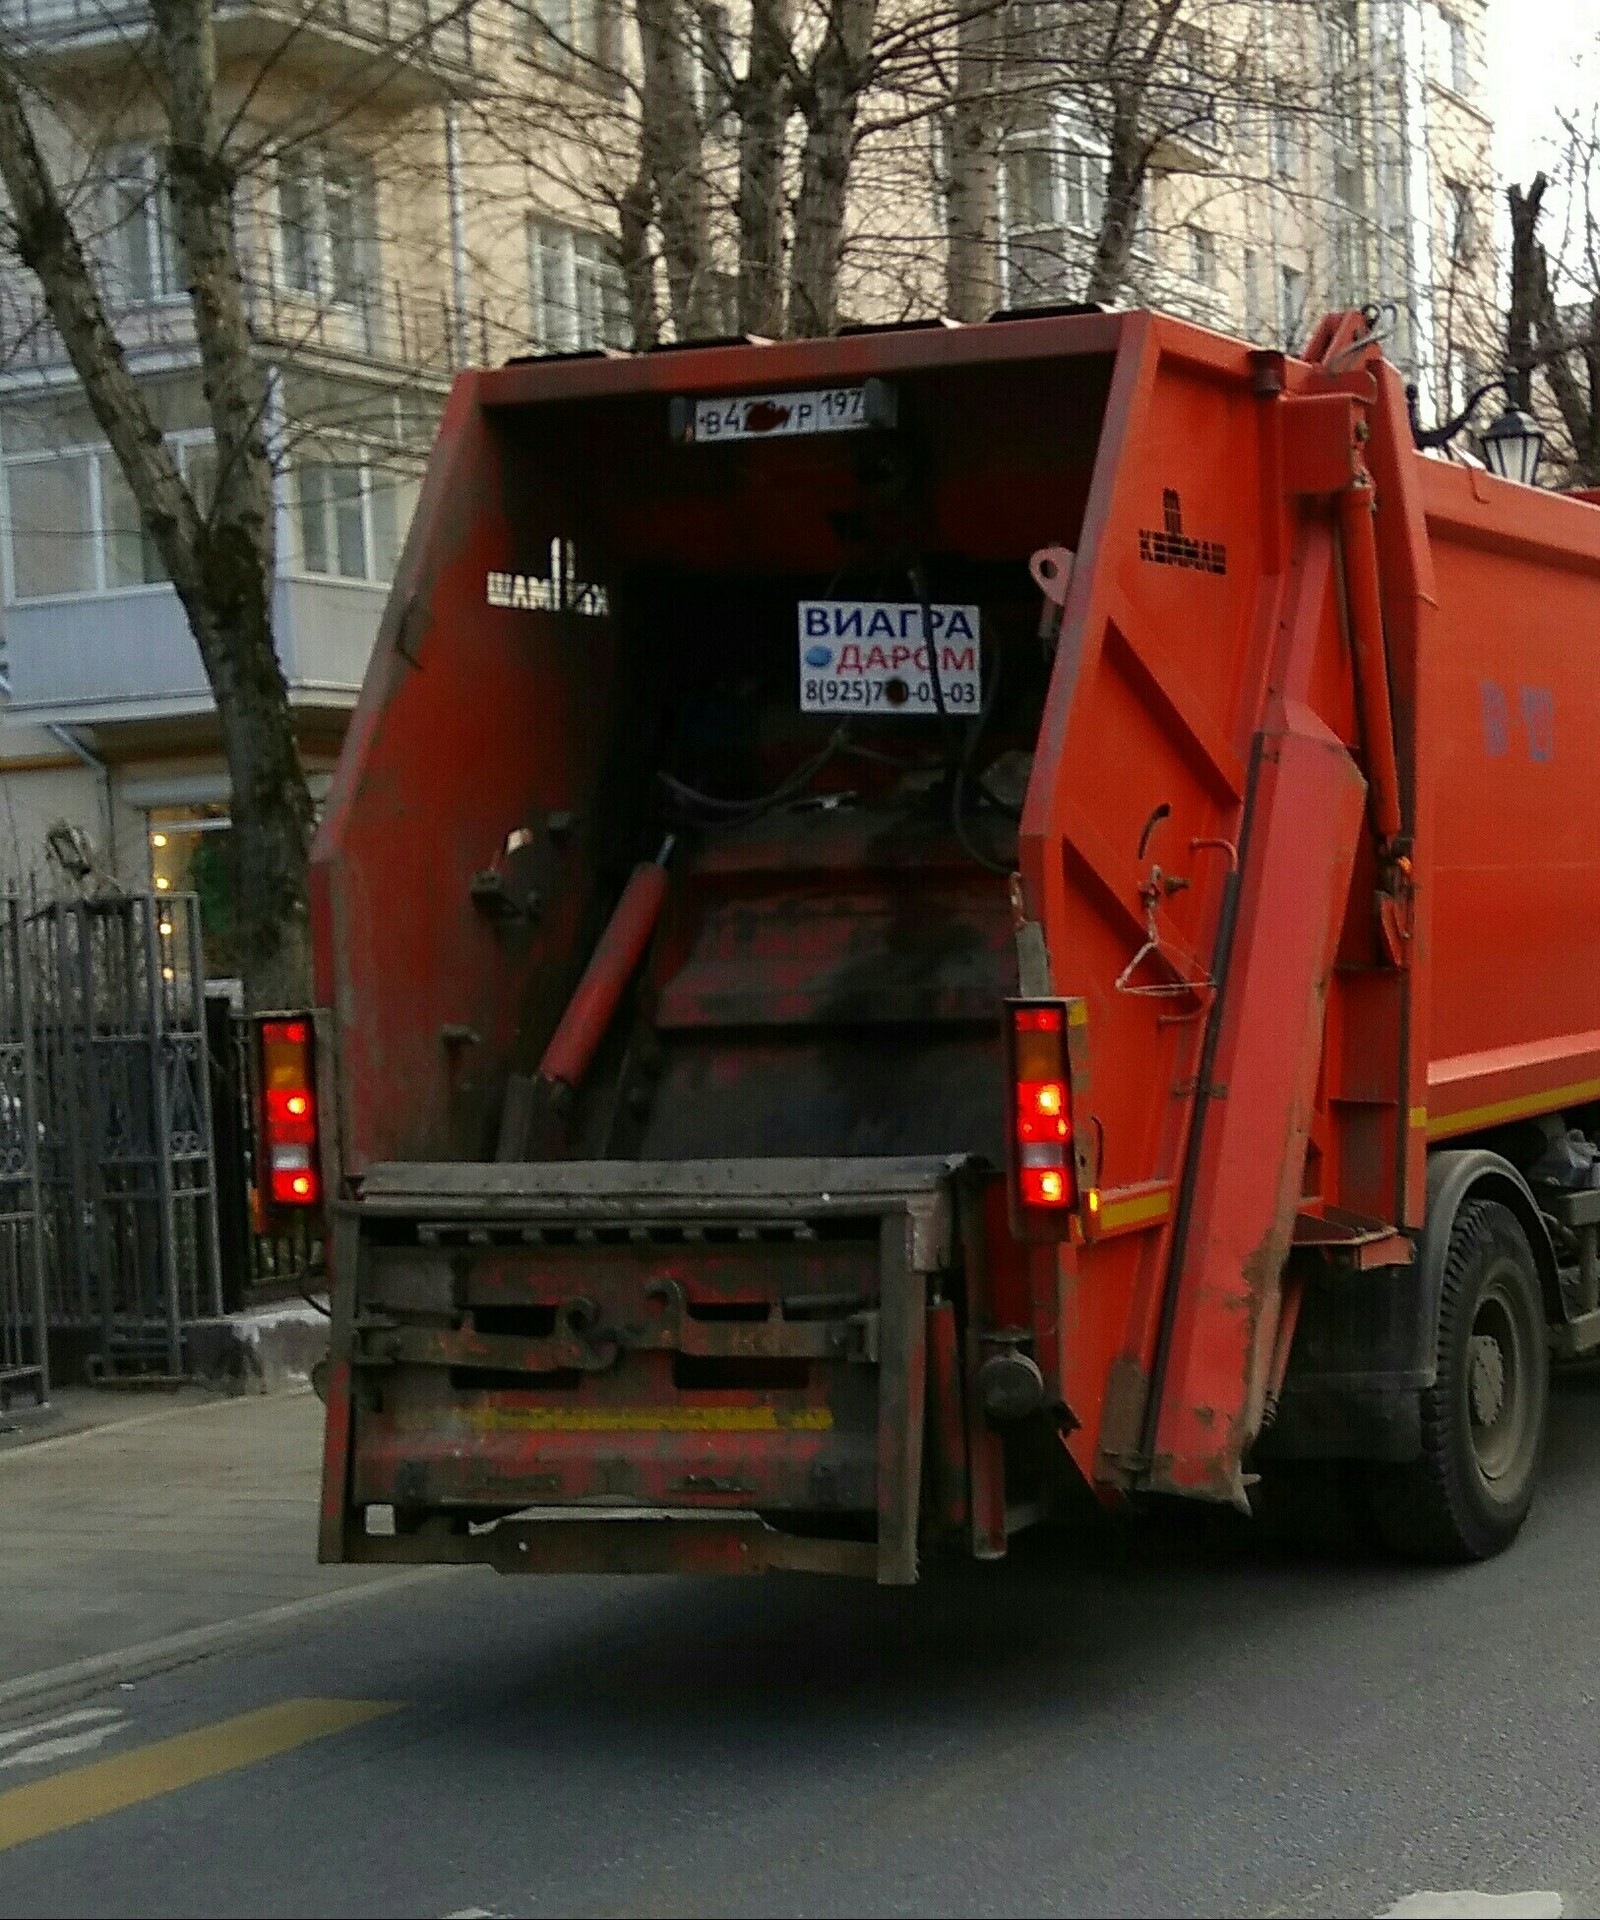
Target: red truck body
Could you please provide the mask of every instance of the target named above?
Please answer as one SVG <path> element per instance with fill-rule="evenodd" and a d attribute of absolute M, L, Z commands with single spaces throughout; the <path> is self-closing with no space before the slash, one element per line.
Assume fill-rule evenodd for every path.
<path fill-rule="evenodd" d="M 1470 1322 L 1456 1392 L 1451 1328 L 1467 1220 L 1494 1219 L 1563 1353 L 1600 1339 L 1592 1207 L 1529 1179 L 1543 1148 L 1600 1097 L 1600 991 L 1589 956 L 1600 888 L 1585 781 L 1600 744 L 1589 637 L 1600 621 L 1600 513 L 1414 449 L 1400 380 L 1354 314 L 1328 320 L 1302 359 L 1260 351 L 1151 314 L 1079 314 L 513 365 L 458 380 L 313 855 L 323 1149 L 336 1286 L 322 1547 L 326 1558 L 487 1559 L 505 1568 L 820 1566 L 905 1581 L 939 1544 L 991 1557 L 1076 1474 L 1109 1500 L 1154 1491 L 1240 1504 L 1272 1454 L 1358 1457 L 1412 1493 L 1446 1399 L 1468 1409 L 1489 1489 L 1516 1377 L 1542 1417 L 1513 1275 Z M 978 608 L 978 712 L 847 715 L 802 712 L 795 609 L 827 604 L 869 668 L 875 609 L 892 672 L 936 606 Z M 1060 1011 L 1070 1055 L 1069 1205 L 1044 1218 L 1020 1204 L 1005 1024 L 1011 1002 Z M 829 397 L 872 418 L 832 431 L 786 432 L 785 408 Z M 715 442 L 699 408 L 754 396 L 769 428 Z"/>

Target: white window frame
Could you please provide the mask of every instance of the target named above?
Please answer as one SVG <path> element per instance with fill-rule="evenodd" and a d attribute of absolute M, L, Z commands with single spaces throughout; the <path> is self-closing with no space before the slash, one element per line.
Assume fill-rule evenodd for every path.
<path fill-rule="evenodd" d="M 620 11 L 616 0 L 525 0 L 526 35 L 530 49 L 541 64 L 558 74 L 604 82 L 619 64 Z"/>
<path fill-rule="evenodd" d="M 142 595 L 171 591 L 170 580 L 113 585 L 108 583 L 107 542 L 113 530 L 106 525 L 106 490 L 102 474 L 103 463 L 115 459 L 107 443 L 77 443 L 56 449 L 0 457 L 0 509 L 3 513 L 3 536 L 0 540 L 5 605 L 31 607 L 80 602 L 109 596 Z M 93 563 L 93 585 L 64 592 L 17 599 L 13 517 L 11 512 L 10 481 L 12 470 L 87 457 L 89 480 L 89 533 Z M 213 447 L 213 434 L 203 429 L 165 435 L 167 444 L 177 453 L 181 472 L 188 479 L 190 450 Z"/>
<path fill-rule="evenodd" d="M 1298 183 L 1302 179 L 1305 165 L 1305 143 L 1299 136 L 1292 107 L 1282 99 L 1274 101 L 1268 110 L 1268 135 L 1270 171 L 1274 180 Z"/>
<path fill-rule="evenodd" d="M 388 588 L 394 575 L 379 570 L 374 499 L 398 450 L 376 446 L 368 441 L 320 433 L 306 443 L 289 464 L 293 494 L 290 513 L 292 532 L 292 565 L 279 569 L 297 579 L 350 586 Z M 364 572 L 350 575 L 337 569 L 321 570 L 311 568 L 305 551 L 304 514 L 301 478 L 308 465 L 358 473 Z M 400 522 L 400 484 L 397 478 L 391 488 L 397 494 L 394 559 L 397 566 L 409 528 Z M 332 557 L 337 555 L 337 520 L 326 517 L 323 530 Z M 324 515 L 336 515 L 337 509 L 324 501 Z"/>
<path fill-rule="evenodd" d="M 186 298 L 178 260 L 177 244 L 159 151 L 149 142 L 130 142 L 109 149 L 103 163 L 106 238 L 101 253 L 101 264 L 113 305 L 124 310 L 143 310 Z M 120 184 L 137 175 L 141 198 L 133 216 L 144 229 L 145 246 L 152 267 L 150 293 L 136 296 L 125 273 L 123 251 L 130 219 L 121 217 L 116 198 Z"/>
<path fill-rule="evenodd" d="M 606 338 L 606 286 L 616 297 L 619 317 L 626 302 L 625 282 L 610 237 L 535 214 L 527 222 L 527 249 L 529 284 L 529 336 L 537 351 L 553 353 L 581 352 L 625 346 L 625 340 Z M 559 327 L 545 309 L 544 270 L 547 251 L 554 254 L 557 275 L 561 284 L 559 305 L 564 316 Z M 580 280 L 591 276 L 596 288 L 599 325 L 591 330 L 585 327 L 585 307 L 580 295 Z"/>
<path fill-rule="evenodd" d="M 1277 269 L 1276 303 L 1278 310 L 1278 336 L 1288 351 L 1297 351 L 1305 344 L 1303 337 L 1309 312 L 1309 276 L 1305 267 L 1291 262 L 1279 262 Z M 1297 313 L 1290 314 L 1289 278 L 1292 274 L 1296 282 Z"/>
<path fill-rule="evenodd" d="M 286 294 L 338 312 L 362 312 L 370 305 L 378 275 L 377 176 L 368 156 L 340 146 L 318 146 L 278 160 L 274 185 L 273 261 L 275 281 Z M 288 238 L 290 224 L 283 205 L 287 169 L 292 169 L 306 188 L 309 218 L 301 229 L 310 250 L 312 287 L 299 286 L 290 276 Z M 351 210 L 352 245 L 358 260 L 353 297 L 338 293 L 331 206 L 344 193 Z M 338 173 L 337 185 L 329 178 Z"/>
<path fill-rule="evenodd" d="M 1220 254 L 1217 235 L 1211 230 L 1190 221 L 1184 230 L 1188 245 L 1187 277 L 1200 287 L 1212 292 L 1218 290 L 1220 275 Z"/>
<path fill-rule="evenodd" d="M 1106 149 L 1065 106 L 1055 105 L 1043 126 L 1015 132 L 1002 148 L 998 187 L 1002 290 L 1007 305 L 1015 301 L 1013 237 L 1022 242 L 1037 234 L 1059 234 L 1092 246 L 1098 238 L 1104 210 Z M 1010 204 L 1007 156 L 1020 148 L 1043 149 L 1049 157 L 1053 220 L 1044 226 L 1014 224 Z M 1073 199 L 1080 201 L 1083 218 L 1073 215 Z"/>
<path fill-rule="evenodd" d="M 1246 333 L 1253 340 L 1262 332 L 1261 269 L 1261 253 L 1259 248 L 1246 246 L 1243 250 L 1240 269 L 1241 287 Z"/>
<path fill-rule="evenodd" d="M 1437 5 L 1439 61 L 1438 66 L 1440 83 L 1461 98 L 1470 97 L 1473 75 L 1470 43 L 1466 19 L 1450 6 Z"/>

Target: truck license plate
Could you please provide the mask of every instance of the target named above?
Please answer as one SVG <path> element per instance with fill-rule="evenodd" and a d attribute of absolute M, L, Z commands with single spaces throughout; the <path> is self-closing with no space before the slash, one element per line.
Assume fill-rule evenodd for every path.
<path fill-rule="evenodd" d="M 858 430 L 868 427 L 863 386 L 831 389 L 695 400 L 692 437 L 698 442 L 784 437 Z"/>
<path fill-rule="evenodd" d="M 938 713 L 923 635 L 924 609 L 918 602 L 801 601 L 798 616 L 800 710 L 804 712 L 926 716 Z M 927 609 L 939 662 L 940 687 L 946 713 L 975 715 L 981 704 L 980 612 L 976 606 L 940 604 Z"/>

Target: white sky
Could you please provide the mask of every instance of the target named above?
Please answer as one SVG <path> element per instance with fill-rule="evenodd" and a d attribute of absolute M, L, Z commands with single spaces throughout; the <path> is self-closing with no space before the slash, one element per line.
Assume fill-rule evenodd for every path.
<path fill-rule="evenodd" d="M 1488 0 L 1488 107 L 1496 122 L 1496 169 L 1500 178 L 1525 184 L 1541 163 L 1548 165 L 1552 157 L 1548 144 L 1555 109 L 1571 109 L 1591 104 L 1600 96 L 1600 0 Z"/>

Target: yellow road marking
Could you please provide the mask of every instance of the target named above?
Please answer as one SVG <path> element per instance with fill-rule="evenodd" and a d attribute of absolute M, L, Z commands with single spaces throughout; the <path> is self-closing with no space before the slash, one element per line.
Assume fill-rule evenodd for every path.
<path fill-rule="evenodd" d="M 473 1425 L 484 1431 L 530 1430 L 552 1432 L 746 1432 L 792 1430 L 823 1431 L 832 1429 L 833 1417 L 828 1407 L 804 1407 L 792 1411 L 758 1405 L 709 1407 L 684 1406 L 571 1408 L 567 1407 L 489 1408 L 472 1411 L 464 1417 Z"/>
<path fill-rule="evenodd" d="M 306 1698 L 286 1701 L 55 1775 L 0 1794 L 0 1851 L 83 1823 L 216 1776 L 254 1764 L 396 1710 L 395 1702 Z"/>

